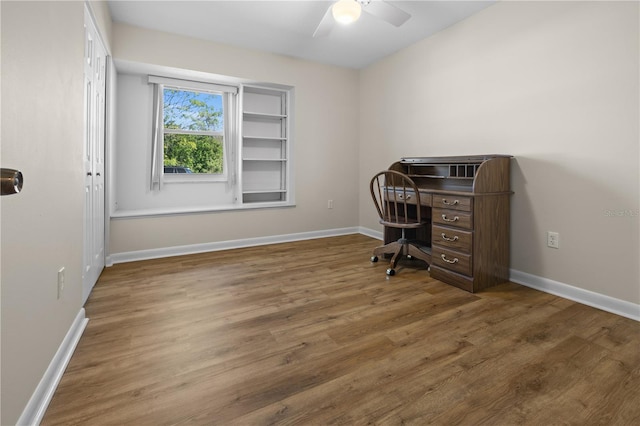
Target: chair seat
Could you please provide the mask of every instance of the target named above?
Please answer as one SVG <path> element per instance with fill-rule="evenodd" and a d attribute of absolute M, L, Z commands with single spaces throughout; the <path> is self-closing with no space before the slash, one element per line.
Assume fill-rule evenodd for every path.
<path fill-rule="evenodd" d="M 391 227 L 400 229 L 404 228 L 405 229 L 414 229 L 426 226 L 428 222 L 420 221 L 422 222 L 417 222 L 401 223 L 383 220 L 380 220 L 379 223 L 387 227 Z"/>

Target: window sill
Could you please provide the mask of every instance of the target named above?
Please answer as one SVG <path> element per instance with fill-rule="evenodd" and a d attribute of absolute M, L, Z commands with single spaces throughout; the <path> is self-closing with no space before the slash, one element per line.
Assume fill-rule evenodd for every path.
<path fill-rule="evenodd" d="M 229 178 L 225 175 L 199 174 L 193 173 L 186 173 L 184 174 L 165 174 L 163 180 L 165 185 L 177 184 L 212 183 L 227 183 Z"/>
<path fill-rule="evenodd" d="M 289 202 L 263 202 L 237 205 L 230 205 L 210 207 L 202 207 L 184 208 L 186 207 L 172 208 L 140 209 L 136 210 L 118 210 L 111 212 L 110 217 L 112 219 L 141 218 L 148 217 L 181 215 L 223 212 L 245 210 L 251 210 L 269 208 L 275 208 L 296 207 L 295 203 Z"/>

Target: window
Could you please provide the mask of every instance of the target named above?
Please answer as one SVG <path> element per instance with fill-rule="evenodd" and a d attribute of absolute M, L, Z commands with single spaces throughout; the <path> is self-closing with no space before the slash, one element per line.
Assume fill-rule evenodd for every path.
<path fill-rule="evenodd" d="M 184 90 L 165 86 L 163 90 L 163 157 L 164 173 L 184 173 L 207 174 L 221 176 L 226 176 L 224 121 L 223 93 L 212 93 Z"/>
<path fill-rule="evenodd" d="M 227 182 L 234 177 L 232 163 L 233 146 L 237 143 L 236 121 L 238 116 L 236 102 L 237 87 L 154 76 L 149 76 L 149 83 L 154 84 L 154 116 L 152 146 L 151 191 L 161 190 L 164 183 L 187 182 Z"/>

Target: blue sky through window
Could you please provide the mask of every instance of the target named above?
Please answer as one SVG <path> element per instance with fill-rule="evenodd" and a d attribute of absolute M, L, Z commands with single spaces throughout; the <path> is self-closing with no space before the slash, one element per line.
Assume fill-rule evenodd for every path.
<path fill-rule="evenodd" d="M 224 121 L 222 104 L 223 100 L 223 96 L 219 94 L 165 88 L 163 95 L 164 109 L 164 124 L 165 128 L 205 131 L 222 131 Z"/>

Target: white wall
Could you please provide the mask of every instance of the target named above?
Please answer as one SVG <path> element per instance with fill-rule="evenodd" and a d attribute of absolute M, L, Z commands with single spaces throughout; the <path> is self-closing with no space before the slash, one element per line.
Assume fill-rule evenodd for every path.
<path fill-rule="evenodd" d="M 110 252 L 114 254 L 179 246 L 357 226 L 358 191 L 357 156 L 357 71 L 319 64 L 287 57 L 238 48 L 200 40 L 113 23 L 113 54 L 116 59 L 216 74 L 261 82 L 269 82 L 295 87 L 295 122 L 293 126 L 295 193 L 296 206 L 284 208 L 162 216 L 143 218 L 119 218 L 111 220 Z M 328 199 L 334 199 L 334 209 L 327 210 Z M 125 143 L 124 138 L 116 141 L 116 152 L 120 143 Z M 148 144 L 146 138 L 136 143 Z"/>
<path fill-rule="evenodd" d="M 360 169 L 361 189 L 375 172 L 402 156 L 421 156 L 496 153 L 515 155 L 512 165 L 512 204 L 511 269 L 638 304 L 640 300 L 639 249 L 639 15 L 637 2 L 501 2 L 464 21 L 414 45 L 362 71 L 360 81 Z M 360 225 L 378 230 L 367 192 L 360 191 Z M 547 230 L 560 232 L 560 249 L 546 248 Z"/>
<path fill-rule="evenodd" d="M 20 169 L 24 175 L 24 186 L 21 194 L 1 197 L 1 371 L 1 425 L 15 424 L 82 306 L 81 280 L 83 232 L 83 65 L 84 15 L 82 2 L 4 2 L 0 5 L 2 13 L 1 42 L 2 67 L 1 72 L 2 119 L 1 140 L 2 166 Z M 62 266 L 66 269 L 65 289 L 61 298 L 57 300 L 57 272 Z"/>

